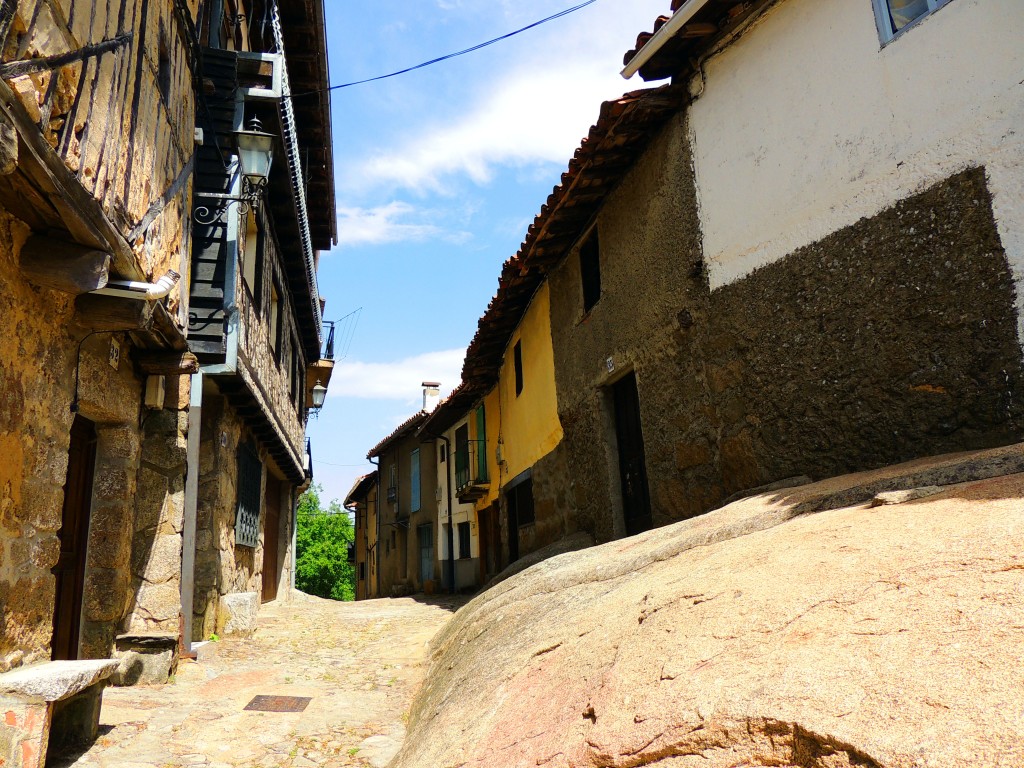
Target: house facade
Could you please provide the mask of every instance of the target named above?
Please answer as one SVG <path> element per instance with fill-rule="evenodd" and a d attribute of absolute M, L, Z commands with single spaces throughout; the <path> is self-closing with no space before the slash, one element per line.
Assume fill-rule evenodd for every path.
<path fill-rule="evenodd" d="M 360 600 L 377 597 L 376 586 L 376 492 L 378 485 L 378 473 L 374 472 L 358 478 L 344 500 L 343 507 L 353 515 L 355 533 L 354 548 L 355 568 L 356 572 L 355 599 Z"/>
<path fill-rule="evenodd" d="M 230 594 L 282 595 L 290 588 L 294 497 L 310 479 L 310 463 L 304 435 L 310 391 L 318 378 L 326 386 L 331 362 L 321 360 L 321 305 L 315 282 L 316 253 L 334 239 L 334 216 L 303 207 L 306 190 L 328 201 L 333 188 L 322 3 L 316 1 L 188 4 L 170 0 L 111 3 L 4 2 L 0 8 L 0 37 L 5 40 L 0 68 L 0 271 L 5 287 L 0 316 L 12 330 L 0 342 L 0 443 L 7 458 L 0 473 L 0 672 L 53 659 L 108 659 L 128 636 L 159 637 L 173 647 L 231 625 Z M 255 115 L 275 140 L 274 161 L 263 197 L 241 204 L 235 132 Z M 313 96 L 287 99 L 289 86 Z M 304 53 L 288 62 L 287 50 Z"/>
<path fill-rule="evenodd" d="M 195 562 L 191 598 L 192 640 L 227 631 L 250 631 L 260 603 L 277 598 L 291 587 L 294 561 L 294 511 L 297 497 L 310 481 L 311 465 L 304 436 L 312 386 L 328 383 L 331 363 L 321 348 L 323 325 L 315 272 L 319 250 L 330 247 L 335 236 L 329 142 L 331 134 L 322 3 L 300 1 L 239 6 L 235 15 L 209 8 L 202 43 L 207 106 L 203 145 L 198 149 L 193 215 L 189 345 L 202 367 L 193 381 L 191 416 L 198 421 L 199 481 L 186 512 L 195 527 Z M 245 199 L 248 183 L 240 167 L 239 132 L 253 129 L 273 136 L 273 159 L 265 186 L 251 202 Z M 315 192 L 325 204 L 313 206 L 308 201 Z"/>
<path fill-rule="evenodd" d="M 192 30 L 195 20 L 181 5 L 167 2 L 94 3 L 86 6 L 40 2 L 4 3 L 0 11 L 0 39 L 4 40 L 0 77 L 0 278 L 4 285 L 0 317 L 8 331 L 0 341 L 0 449 L 3 453 L 0 481 L 0 672 L 51 659 L 108 658 L 119 633 L 164 626 L 177 635 L 179 610 L 165 611 L 160 591 L 176 591 L 180 580 L 181 506 L 184 481 L 189 376 L 196 368 L 185 342 L 189 295 L 179 277 L 187 275 L 193 140 L 196 108 Z"/>
<path fill-rule="evenodd" d="M 925 4 L 784 1 L 772 3 L 676 3 L 677 24 L 665 18 L 627 57 L 644 59 L 639 72 L 652 80 L 672 77 L 672 84 L 610 102 L 533 229 L 574 241 L 549 268 L 541 249 L 556 238 L 542 234 L 532 260 L 550 281 L 557 390 L 580 524 L 602 541 L 706 511 L 734 492 L 800 475 L 825 477 L 927 455 L 1011 443 L 1021 437 L 1020 371 L 1021 141 L 1008 126 L 1022 122 L 1018 77 L 1024 62 L 1007 29 L 1024 20 L 1016 4 L 961 1 Z M 607 174 L 616 157 L 625 172 Z"/>
<path fill-rule="evenodd" d="M 420 411 L 401 425 L 391 434 L 368 452 L 367 458 L 378 465 L 379 484 L 376 493 L 378 510 L 373 520 L 376 530 L 373 535 L 375 546 L 376 584 L 367 586 L 367 595 L 384 597 L 410 594 L 432 588 L 438 580 L 437 563 L 437 473 L 435 465 L 435 446 L 430 438 L 421 438 L 417 431 L 427 417 L 426 411 Z M 369 531 L 359 531 L 357 518 L 356 538 L 369 539 Z"/>

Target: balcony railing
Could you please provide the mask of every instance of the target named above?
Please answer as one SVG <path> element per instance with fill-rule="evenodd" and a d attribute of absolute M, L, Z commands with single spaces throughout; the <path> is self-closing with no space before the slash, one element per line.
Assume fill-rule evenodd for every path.
<path fill-rule="evenodd" d="M 327 329 L 326 339 L 322 352 L 321 359 L 333 361 L 335 356 L 335 321 L 324 321 L 324 325 Z"/>
<path fill-rule="evenodd" d="M 455 453 L 455 480 L 456 494 L 461 502 L 473 501 L 484 496 L 488 490 L 489 482 L 485 441 L 479 440 L 469 440 L 463 443 L 457 443 Z"/>

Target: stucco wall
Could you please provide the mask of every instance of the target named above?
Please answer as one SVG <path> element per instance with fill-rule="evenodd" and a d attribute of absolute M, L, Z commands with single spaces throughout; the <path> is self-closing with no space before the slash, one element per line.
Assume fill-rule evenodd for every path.
<path fill-rule="evenodd" d="M 872 216 L 968 167 L 986 166 L 1000 235 L 1020 291 L 1024 273 L 1024 137 L 1019 129 L 1024 119 L 1022 91 L 1024 6 L 1016 0 L 954 0 L 881 49 L 871 3 L 842 0 L 785 0 L 776 4 L 754 27 L 705 64 L 706 84 L 690 110 L 702 226 L 712 288 L 718 288 L 866 216 Z"/>
<path fill-rule="evenodd" d="M 546 281 L 536 292 L 520 324 L 509 341 L 501 367 L 498 384 L 500 413 L 498 424 L 498 437 L 504 438 L 501 453 L 504 460 L 501 479 L 506 480 L 516 476 L 554 449 L 562 438 L 562 429 L 558 417 L 556 386 L 550 324 L 550 289 Z M 515 390 L 514 347 L 518 342 L 522 347 L 523 390 L 518 396 Z"/>

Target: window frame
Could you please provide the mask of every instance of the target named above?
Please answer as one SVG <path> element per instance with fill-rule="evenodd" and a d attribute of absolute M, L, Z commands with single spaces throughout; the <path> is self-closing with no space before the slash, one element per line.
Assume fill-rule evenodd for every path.
<path fill-rule="evenodd" d="M 894 29 L 894 24 L 891 13 L 890 0 L 872 0 L 877 29 L 883 47 L 914 27 L 952 1 L 950 0 L 925 0 L 929 9 L 923 14 L 898 30 Z"/>
<path fill-rule="evenodd" d="M 602 293 L 601 281 L 600 248 L 598 230 L 595 225 L 583 239 L 579 248 L 580 280 L 584 315 L 590 312 L 600 300 Z"/>
<path fill-rule="evenodd" d="M 242 443 L 238 446 L 237 457 L 237 477 L 235 535 L 235 545 L 254 548 L 258 545 L 261 527 L 263 464 L 255 448 L 247 443 Z"/>
<path fill-rule="evenodd" d="M 420 456 L 420 449 L 416 448 L 411 451 L 410 456 L 410 513 L 417 513 L 422 507 L 422 485 L 421 481 L 422 477 Z"/>
<path fill-rule="evenodd" d="M 457 559 L 462 560 L 471 559 L 471 525 L 469 521 L 462 521 L 457 523 L 458 553 Z"/>
<path fill-rule="evenodd" d="M 524 378 L 522 352 L 522 339 L 518 339 L 515 343 L 513 349 L 513 362 L 515 381 L 515 390 L 516 398 L 520 396 L 524 387 Z"/>

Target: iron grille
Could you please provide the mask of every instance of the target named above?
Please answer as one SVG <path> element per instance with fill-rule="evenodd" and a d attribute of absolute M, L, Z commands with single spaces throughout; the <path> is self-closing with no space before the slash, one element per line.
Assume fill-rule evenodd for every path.
<path fill-rule="evenodd" d="M 235 541 L 238 546 L 256 547 L 259 539 L 260 497 L 262 482 L 262 465 L 257 454 L 251 446 L 243 444 L 238 449 L 238 504 L 235 531 Z"/>

